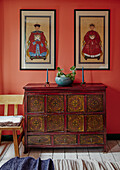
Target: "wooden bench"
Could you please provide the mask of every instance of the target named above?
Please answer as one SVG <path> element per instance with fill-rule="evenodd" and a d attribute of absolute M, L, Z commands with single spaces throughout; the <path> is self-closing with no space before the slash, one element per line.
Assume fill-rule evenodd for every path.
<path fill-rule="evenodd" d="M 24 95 L 0 95 L 0 105 L 4 105 L 4 116 L 0 116 L 0 145 L 1 143 L 1 139 L 2 131 L 5 130 L 11 130 L 13 133 L 13 137 L 15 153 L 16 154 L 14 155 L 19 157 L 19 145 L 23 135 L 23 116 L 21 115 L 22 116 L 17 115 L 18 111 L 18 107 L 19 103 L 21 106 L 23 103 L 23 101 Z M 14 114 L 12 116 L 8 116 L 8 105 L 14 105 Z M 19 138 L 17 138 L 17 131 L 20 131 L 20 135 Z"/>

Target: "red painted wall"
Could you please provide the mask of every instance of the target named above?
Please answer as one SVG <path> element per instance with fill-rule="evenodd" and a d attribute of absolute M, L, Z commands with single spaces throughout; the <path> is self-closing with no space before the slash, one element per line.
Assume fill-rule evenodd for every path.
<path fill-rule="evenodd" d="M 120 58 L 119 60 L 120 52 L 120 47 L 119 43 L 120 39 L 120 24 L 119 20 L 120 16 L 120 0 L 99 0 L 101 1 L 93 0 L 43 0 L 0 0 L 0 17 L 1 15 L 0 24 L 1 39 L 0 44 L 1 50 L 0 57 L 0 93 L 8 94 L 11 93 L 15 93 L 23 94 L 23 86 L 29 82 L 45 82 L 46 71 L 20 71 L 19 67 L 20 63 L 20 15 L 20 9 L 56 9 L 56 66 L 61 66 L 66 73 L 73 64 L 74 66 L 74 9 L 111 9 L 110 30 L 110 52 L 111 56 L 110 61 L 111 68 L 110 71 L 85 71 L 85 82 L 99 82 L 103 83 L 108 86 L 107 93 L 107 133 L 120 133 L 120 109 L 119 105 L 120 97 Z M 49 71 L 49 82 L 55 82 L 56 71 Z M 80 82 L 81 80 L 81 73 L 80 69 L 77 73 L 75 81 Z"/>

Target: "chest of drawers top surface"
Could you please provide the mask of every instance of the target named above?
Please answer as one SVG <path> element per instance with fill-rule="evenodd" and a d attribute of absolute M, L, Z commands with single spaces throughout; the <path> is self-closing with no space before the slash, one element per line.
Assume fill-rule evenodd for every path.
<path fill-rule="evenodd" d="M 59 86 L 55 83 L 50 83 L 50 86 L 47 85 L 46 87 L 44 83 L 33 83 L 29 84 L 31 83 L 28 84 L 22 88 L 26 89 L 24 90 L 27 91 L 38 91 L 36 90 L 44 91 L 44 90 L 49 92 L 50 91 L 54 92 L 55 91 L 57 90 L 58 91 L 82 91 L 80 92 L 84 91 L 82 92 L 91 91 L 105 91 L 105 90 L 107 86 L 103 85 L 105 84 L 99 83 L 87 83 L 82 85 L 79 83 L 74 83 L 70 86 L 63 86 L 65 87 Z"/>

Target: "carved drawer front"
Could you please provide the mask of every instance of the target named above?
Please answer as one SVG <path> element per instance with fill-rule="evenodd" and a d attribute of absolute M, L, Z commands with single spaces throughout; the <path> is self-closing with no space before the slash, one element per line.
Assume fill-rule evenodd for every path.
<path fill-rule="evenodd" d="M 27 96 L 27 112 L 42 112 L 43 114 L 44 110 L 44 96 L 42 95 L 29 95 L 31 96 Z"/>
<path fill-rule="evenodd" d="M 103 119 L 103 115 L 88 115 L 87 118 L 87 131 L 103 131 L 104 127 Z"/>
<path fill-rule="evenodd" d="M 80 135 L 80 144 L 104 144 L 104 140 L 103 135 Z"/>
<path fill-rule="evenodd" d="M 28 144 L 30 145 L 34 144 L 35 145 L 51 145 L 51 140 L 50 135 L 40 135 L 38 136 L 28 136 Z"/>
<path fill-rule="evenodd" d="M 73 132 L 80 132 L 84 131 L 84 116 L 82 115 L 78 115 L 74 114 L 76 115 L 68 115 L 67 124 L 68 127 L 67 128 L 68 131 Z"/>
<path fill-rule="evenodd" d="M 32 131 L 30 132 L 34 131 L 33 132 L 35 131 L 44 132 L 44 116 L 28 116 L 27 121 L 27 125 L 28 131 Z"/>
<path fill-rule="evenodd" d="M 73 145 L 77 144 L 77 139 L 76 135 L 54 135 L 54 145 Z"/>
<path fill-rule="evenodd" d="M 104 111 L 103 102 L 103 95 L 101 94 L 97 95 L 87 95 L 87 111 L 90 112 L 103 112 Z"/>
<path fill-rule="evenodd" d="M 48 95 L 47 98 L 47 112 L 50 113 L 59 113 L 64 112 L 64 96 L 62 95 Z"/>
<path fill-rule="evenodd" d="M 48 116 L 47 117 L 47 131 L 49 132 L 52 131 L 50 132 L 57 131 L 64 131 L 64 115 L 50 115 Z"/>
<path fill-rule="evenodd" d="M 67 112 L 83 112 L 84 110 L 84 96 L 82 95 L 67 95 Z"/>

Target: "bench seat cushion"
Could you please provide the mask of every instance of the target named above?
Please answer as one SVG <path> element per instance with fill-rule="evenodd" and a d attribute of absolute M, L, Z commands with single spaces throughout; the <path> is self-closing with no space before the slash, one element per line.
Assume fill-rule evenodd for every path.
<path fill-rule="evenodd" d="M 23 116 L 0 116 L 0 126 L 19 126 L 23 118 Z"/>

